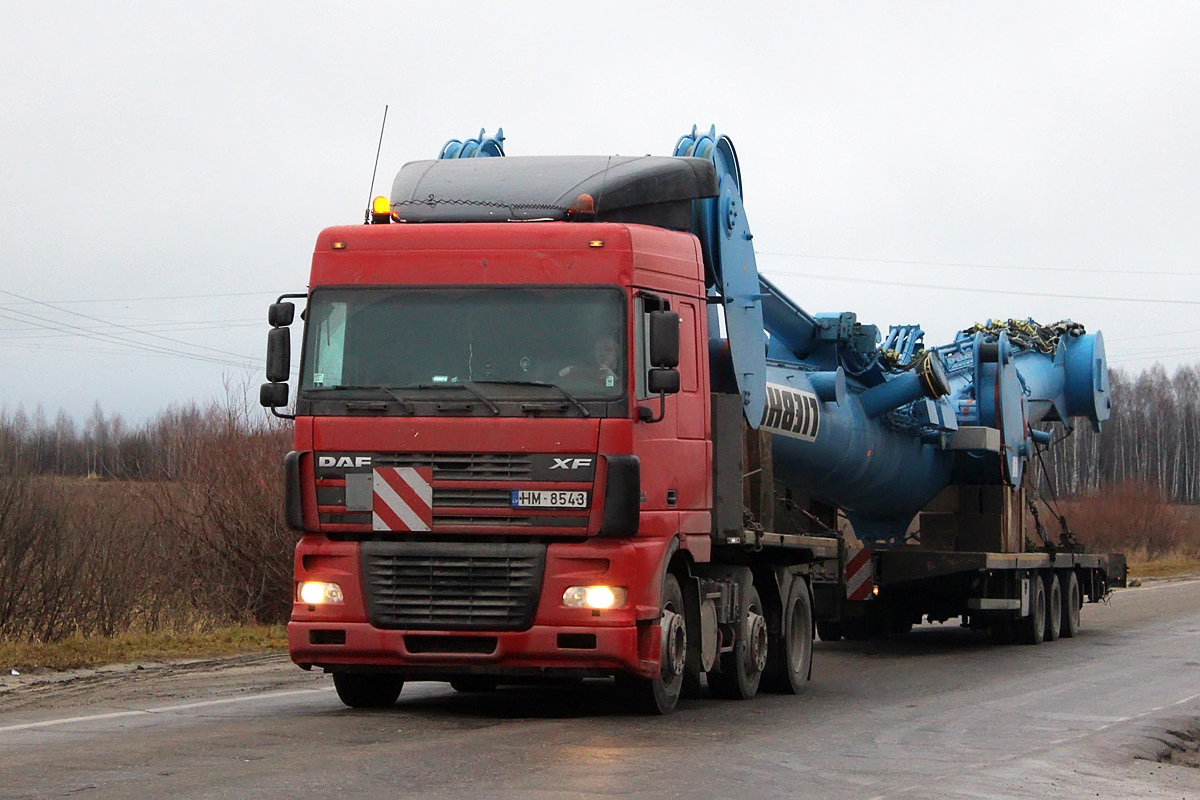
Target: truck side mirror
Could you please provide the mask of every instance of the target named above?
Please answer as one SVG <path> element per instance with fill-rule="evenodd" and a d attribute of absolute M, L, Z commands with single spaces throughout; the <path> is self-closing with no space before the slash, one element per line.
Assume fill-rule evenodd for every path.
<path fill-rule="evenodd" d="M 262 384 L 260 388 L 260 403 L 263 407 L 273 409 L 287 406 L 289 395 L 289 388 L 287 383 L 270 382 Z"/>
<path fill-rule="evenodd" d="M 290 372 L 290 329 L 285 327 L 277 327 L 271 329 L 268 334 L 267 354 L 265 371 L 268 382 L 286 382 Z"/>
<path fill-rule="evenodd" d="M 660 407 L 656 416 L 652 409 L 646 406 L 637 406 L 637 416 L 640 421 L 651 423 L 660 422 L 665 417 L 665 403 L 666 395 L 680 392 L 680 374 L 678 370 L 673 368 L 653 368 L 648 371 L 647 386 L 648 392 L 658 394 L 660 402 Z"/>
<path fill-rule="evenodd" d="M 649 370 L 647 386 L 650 392 L 661 395 L 678 393 L 680 389 L 680 374 L 677 369 L 654 368 Z"/>
<path fill-rule="evenodd" d="M 295 305 L 290 302 L 278 302 L 270 305 L 268 316 L 269 324 L 274 328 L 284 327 L 289 326 L 293 322 L 295 311 Z"/>
<path fill-rule="evenodd" d="M 673 368 L 678 366 L 680 349 L 679 331 L 680 326 L 678 313 L 673 311 L 652 311 L 649 315 L 649 334 L 650 366 L 661 368 Z"/>

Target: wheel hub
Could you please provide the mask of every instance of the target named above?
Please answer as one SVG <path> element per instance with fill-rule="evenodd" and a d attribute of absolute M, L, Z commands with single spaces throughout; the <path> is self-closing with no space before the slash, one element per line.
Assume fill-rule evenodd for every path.
<path fill-rule="evenodd" d="M 748 615 L 748 631 L 749 661 L 757 672 L 763 671 L 767 665 L 768 637 L 765 619 L 761 614 L 751 611 Z"/>
<path fill-rule="evenodd" d="M 661 620 L 661 631 L 662 643 L 661 654 L 662 674 L 664 679 L 669 680 L 683 673 L 687 647 L 686 628 L 683 615 L 676 613 L 669 609 L 664 609 Z"/>

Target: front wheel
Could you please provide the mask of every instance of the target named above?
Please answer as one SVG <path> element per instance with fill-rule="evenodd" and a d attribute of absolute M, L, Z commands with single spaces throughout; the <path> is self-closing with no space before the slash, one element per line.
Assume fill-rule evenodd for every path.
<path fill-rule="evenodd" d="M 484 693 L 494 691 L 498 685 L 497 677 L 485 675 L 468 675 L 451 679 L 449 683 L 453 690 L 460 693 Z"/>
<path fill-rule="evenodd" d="M 679 699 L 684 681 L 684 667 L 688 644 L 682 591 L 676 577 L 668 572 L 663 579 L 660 625 L 660 670 L 658 675 L 650 679 L 633 676 L 620 676 L 617 684 L 626 692 L 633 709 L 649 713 L 664 715 L 673 711 Z"/>
<path fill-rule="evenodd" d="M 384 674 L 350 673 L 338 672 L 333 675 L 335 688 L 339 697 L 344 704 L 352 708 L 387 708 L 395 703 L 403 687 L 403 680 L 395 675 Z"/>

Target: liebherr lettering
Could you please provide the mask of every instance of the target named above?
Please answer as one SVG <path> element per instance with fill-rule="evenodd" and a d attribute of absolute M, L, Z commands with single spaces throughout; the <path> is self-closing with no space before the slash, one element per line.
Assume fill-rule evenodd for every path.
<path fill-rule="evenodd" d="M 819 430 L 820 416 L 820 405 L 817 398 L 814 394 L 781 385 L 768 383 L 766 387 L 767 400 L 760 426 L 783 435 L 808 441 L 815 441 Z"/>

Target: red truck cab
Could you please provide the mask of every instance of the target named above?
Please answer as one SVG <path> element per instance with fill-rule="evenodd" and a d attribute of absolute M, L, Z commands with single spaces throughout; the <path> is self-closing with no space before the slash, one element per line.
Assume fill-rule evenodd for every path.
<path fill-rule="evenodd" d="M 709 560 L 712 498 L 709 384 L 703 264 L 697 239 L 692 234 L 637 224 L 545 222 L 346 226 L 322 231 L 313 258 L 295 417 L 295 450 L 289 457 L 289 518 L 303 532 L 295 554 L 296 597 L 288 632 L 291 657 L 298 665 L 332 671 L 351 699 L 375 696 L 360 687 L 383 680 L 438 679 L 478 686 L 505 676 L 660 674 L 662 577 L 669 557 Z M 670 311 L 678 317 L 678 392 L 655 396 L 648 387 L 650 314 Z M 597 347 L 616 350 L 616 362 L 597 365 Z"/>

